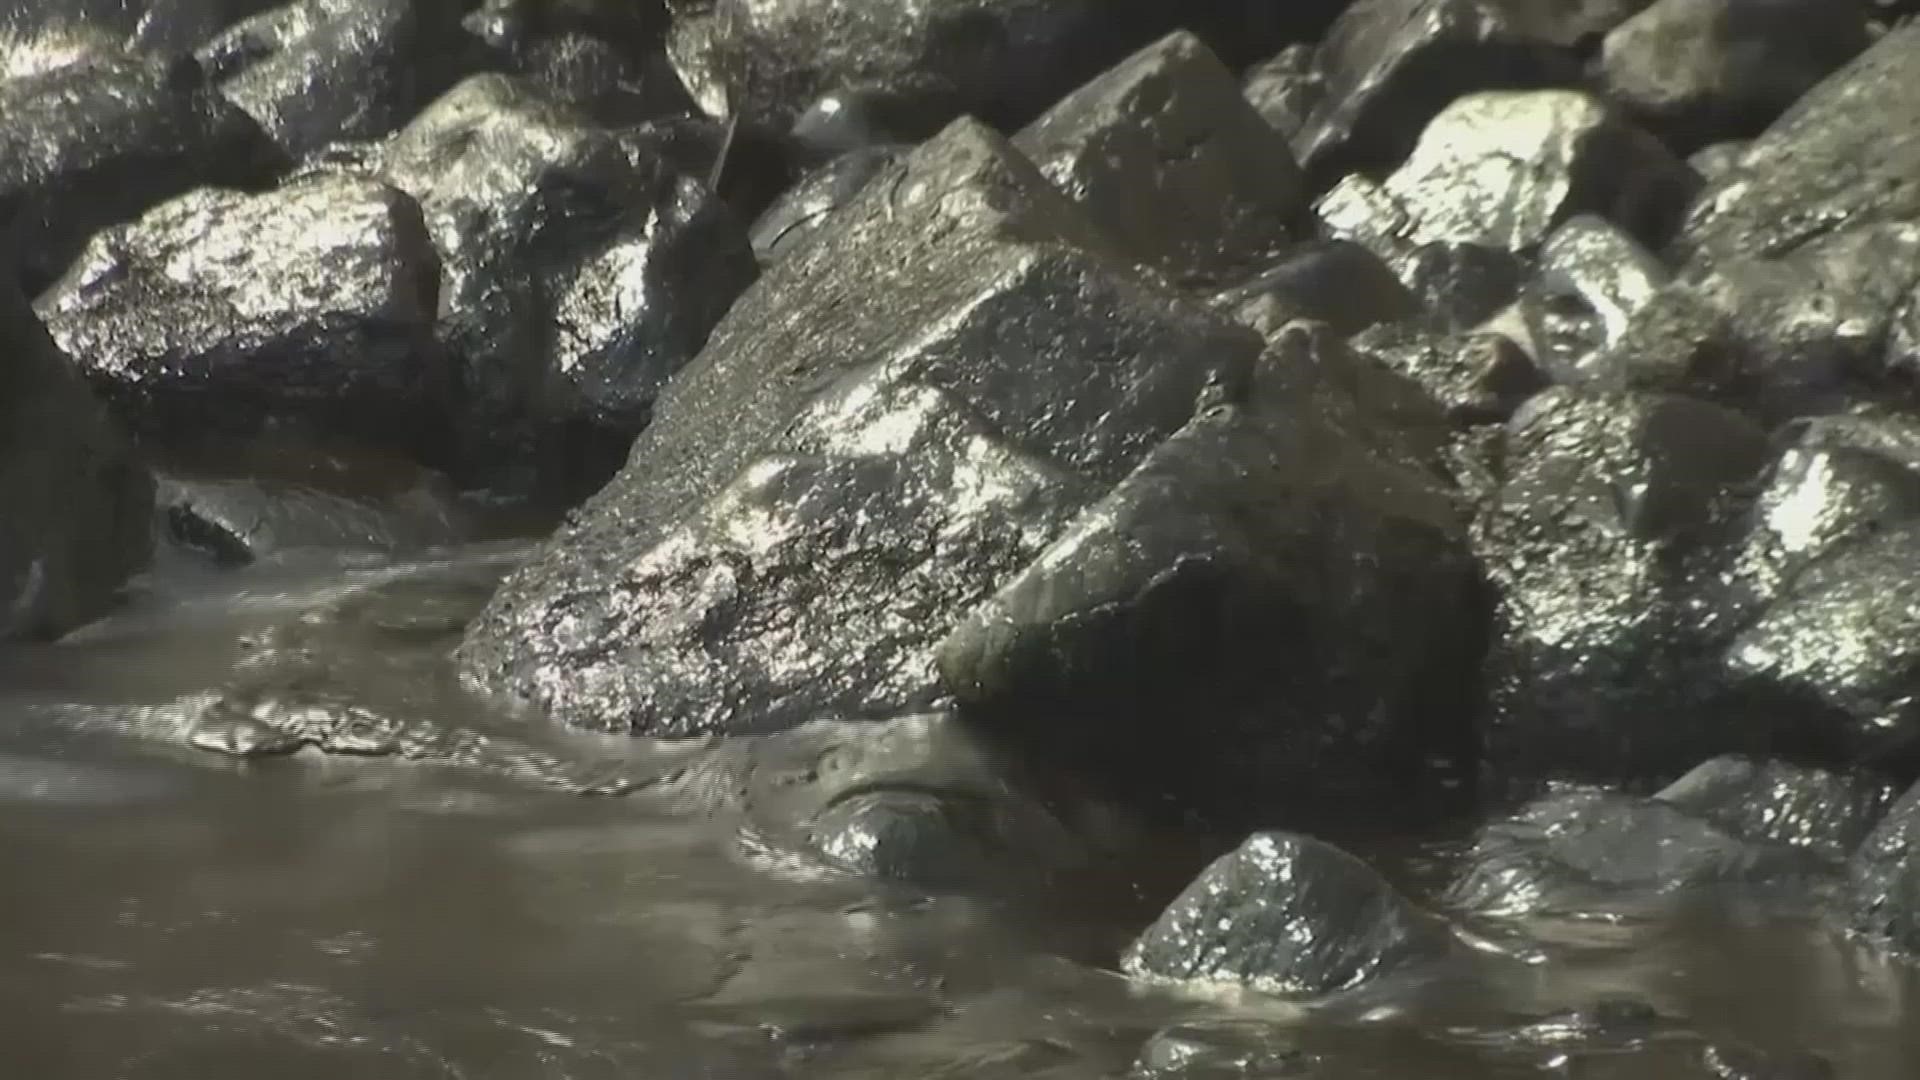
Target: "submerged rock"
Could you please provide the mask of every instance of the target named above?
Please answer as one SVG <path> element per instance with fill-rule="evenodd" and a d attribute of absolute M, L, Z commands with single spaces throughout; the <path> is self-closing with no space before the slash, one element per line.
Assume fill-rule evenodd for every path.
<path fill-rule="evenodd" d="M 1359 0 L 1342 14 L 1319 49 L 1320 65 L 1327 82 L 1325 97 L 1294 143 L 1302 161 L 1314 176 L 1331 178 L 1353 171 L 1391 167 L 1409 152 L 1422 129 L 1449 103 L 1474 91 L 1571 84 L 1578 78 L 1578 64 L 1556 44 L 1570 29 L 1559 20 L 1567 5 L 1545 5 L 1526 0 Z"/>
<path fill-rule="evenodd" d="M 1122 253 L 1180 283 L 1217 283 L 1241 276 L 1286 244 L 1292 221 L 1303 209 L 1300 174 L 1285 143 L 1241 97 L 1232 75 L 1200 40 L 1183 30 L 1145 49 L 1068 96 L 1015 137 L 1014 141 L 1054 184 L 1082 206 Z"/>
<path fill-rule="evenodd" d="M 1125 952 L 1120 967 L 1130 976 L 1153 981 L 1237 983 L 1270 993 L 1316 997 L 1349 989 L 1448 951 L 1450 937 L 1440 921 L 1414 907 L 1362 861 L 1331 845 L 1297 833 L 1258 832 L 1208 867 Z"/>
<path fill-rule="evenodd" d="M 244 564 L 281 551 L 310 548 L 398 554 L 459 541 L 464 536 L 463 516 L 450 491 L 427 475 L 390 493 L 352 495 L 284 478 L 268 477 L 218 479 L 184 476 L 162 476 L 158 492 L 162 534 L 176 544 L 197 551 L 224 565 Z M 396 462 L 402 476 L 416 471 Z"/>
<path fill-rule="evenodd" d="M 1864 7 L 1821 0 L 1659 0 L 1606 35 L 1598 67 L 1606 94 L 1684 150 L 1715 141 L 1756 134 L 1814 85 L 1866 48 L 1869 41 Z"/>
<path fill-rule="evenodd" d="M 7 510 L 0 518 L 0 638 L 51 637 L 105 612 L 123 581 L 148 562 L 153 481 L 103 409 L 95 402 L 8 277 L 0 271 L 0 498 Z"/>
<path fill-rule="evenodd" d="M 1728 806 L 1727 825 L 1749 828 L 1748 835 L 1697 816 L 1668 801 L 1593 791 L 1570 791 L 1536 800 L 1512 815 L 1481 828 L 1463 860 L 1465 867 L 1448 893 L 1449 904 L 1480 914 L 1504 916 L 1543 913 L 1574 914 L 1593 910 L 1594 906 L 1634 905 L 1714 886 L 1791 886 L 1829 877 L 1837 867 L 1818 850 L 1765 838 L 1765 805 Z"/>
<path fill-rule="evenodd" d="M 0 246 L 31 296 L 62 272 L 94 232 L 133 217 L 157 202 L 204 184 L 242 185 L 263 180 L 280 159 L 253 121 L 214 92 L 192 62 L 97 56 L 38 74 L 0 81 Z"/>
<path fill-rule="evenodd" d="M 1896 793 L 1884 779 L 1859 772 L 1839 773 L 1774 759 L 1725 756 L 1706 761 L 1652 797 L 1656 800 L 1678 808 L 1743 840 L 1785 843 L 1837 861 L 1844 860 L 1882 817 Z"/>
<path fill-rule="evenodd" d="M 1134 805 L 1168 800 L 1182 808 L 1239 822 L 1287 810 L 1334 814 L 1391 813 L 1454 779 L 1468 752 L 1465 725 L 1482 613 L 1461 512 L 1434 470 L 1445 419 L 1415 388 L 1351 353 L 1326 329 L 1302 323 L 1288 330 L 1245 387 L 1223 392 L 967 618 L 940 647 L 944 681 L 968 714 L 1059 765 L 1096 781 Z M 1169 739 L 1168 718 L 1177 716 L 1182 737 Z"/>
<path fill-rule="evenodd" d="M 251 435 L 274 421 L 292 421 L 406 448 L 420 445 L 444 399 L 446 372 L 432 341 L 437 265 L 416 205 L 403 193 L 375 182 L 339 176 L 314 176 L 258 196 L 208 188 L 163 204 L 136 221 L 101 233 L 39 303 L 53 335 L 89 378 L 144 434 L 169 443 Z"/>
<path fill-rule="evenodd" d="M 1292 1032 L 1280 1025 L 1258 1020 L 1225 1020 L 1176 1024 L 1155 1032 L 1142 1047 L 1127 1076 L 1136 1080 L 1227 1080 L 1246 1076 L 1269 1077 L 1310 1076 L 1318 1062 L 1315 1056 L 1298 1047 Z"/>
<path fill-rule="evenodd" d="M 601 128 L 553 104 L 509 77 L 485 74 L 465 81 L 415 118 L 382 155 L 378 176 L 417 197 L 442 263 L 438 336 L 457 368 L 461 438 L 468 468 L 505 486 L 534 487 L 553 501 L 567 501 L 604 483 L 649 415 L 661 386 L 700 349 L 709 331 L 756 272 L 745 230 L 699 179 L 680 171 L 665 131 Z"/>
<path fill-rule="evenodd" d="M 735 306 L 700 356 L 670 385 L 623 473 L 505 585 L 462 649 L 464 666 L 482 685 L 526 699 L 567 723 L 650 735 L 780 730 L 820 716 L 885 717 L 920 709 L 941 695 L 932 650 L 953 620 L 1042 551 L 1066 521 L 1188 417 L 1199 390 L 1220 372 L 1251 360 L 1258 338 L 1179 303 L 1084 247 L 1097 242 L 1083 217 L 1000 137 L 963 121 L 876 178 L 812 240 L 775 265 Z"/>
<path fill-rule="evenodd" d="M 1056 814 L 1026 790 L 1020 771 L 949 713 L 933 713 L 876 721 L 813 721 L 773 735 L 725 740 L 647 791 L 679 812 L 736 813 L 743 840 L 752 848 L 799 855 L 842 872 L 939 888 L 1015 885 L 1079 864 L 1105 838 L 1089 817 Z"/>
<path fill-rule="evenodd" d="M 1716 667 L 1730 628 L 1701 599 L 1701 584 L 1718 572 L 1711 564 L 1737 527 L 1746 490 L 1767 462 L 1762 432 L 1736 413 L 1691 399 L 1657 395 L 1585 393 L 1556 388 L 1528 403 L 1508 426 L 1503 483 L 1475 528 L 1475 543 L 1499 596 L 1488 674 L 1493 707 L 1482 734 L 1496 776 L 1566 775 L 1611 780 L 1669 776 L 1715 754 L 1764 748 L 1771 733 L 1770 717 L 1727 715 L 1710 707 L 1725 685 Z"/>
<path fill-rule="evenodd" d="M 195 55 L 227 97 L 256 120 L 289 155 L 297 158 L 334 141 L 383 137 L 391 133 L 454 80 L 466 62 L 455 0 L 297 0 L 244 20 L 199 48 Z"/>
<path fill-rule="evenodd" d="M 1696 201 L 1676 246 L 1677 252 L 1715 262 L 1741 256 L 1781 256 L 1833 231 L 1841 223 L 1853 227 L 1920 220 L 1920 81 L 1910 76 L 1920 62 L 1920 21 L 1894 30 L 1803 96 L 1751 144 L 1738 167 L 1715 182 Z"/>

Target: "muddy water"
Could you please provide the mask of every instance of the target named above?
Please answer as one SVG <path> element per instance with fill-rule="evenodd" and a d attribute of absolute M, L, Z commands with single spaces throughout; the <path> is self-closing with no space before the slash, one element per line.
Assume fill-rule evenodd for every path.
<path fill-rule="evenodd" d="M 1201 843 L 1029 897 L 933 896 L 833 877 L 754 850 L 714 819 L 668 815 L 605 778 L 643 776 L 666 750 L 554 733 L 460 695 L 430 663 L 445 641 L 423 634 L 420 663 L 394 654 L 392 643 L 332 634 L 306 663 L 385 709 L 420 715 L 407 760 L 319 755 L 244 762 L 191 748 L 163 706 L 228 681 L 269 627 L 358 585 L 453 573 L 478 597 L 515 554 L 499 547 L 445 554 L 415 567 L 317 556 L 217 574 L 186 564 L 163 566 L 120 615 L 58 646 L 12 649 L 0 663 L 0 1077 L 160 1080 L 705 1077 L 1125 1077 L 1140 1059 L 1172 1064 L 1210 1047 L 1222 1075 L 1448 1080 L 1473 1077 L 1708 1078 L 1708 1052 L 1816 1050 L 1846 1079 L 1907 1080 L 1920 1075 L 1920 979 L 1806 920 L 1726 905 L 1654 913 L 1598 912 L 1552 924 L 1476 928 L 1487 944 L 1478 956 L 1325 1003 L 1289 1003 L 1246 995 L 1193 996 L 1130 985 L 1109 969 L 1123 942 L 1211 848 Z M 1446 868 L 1441 837 L 1355 843 L 1416 890 Z M 1625 997 L 1640 1003 L 1626 1020 L 1584 1028 L 1580 1010 Z"/>

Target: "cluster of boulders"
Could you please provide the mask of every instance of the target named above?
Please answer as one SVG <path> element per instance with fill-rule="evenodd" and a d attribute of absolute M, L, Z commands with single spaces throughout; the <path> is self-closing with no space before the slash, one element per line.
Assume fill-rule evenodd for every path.
<path fill-rule="evenodd" d="M 1710 887 L 1849 882 L 1808 891 L 1859 932 L 1920 952 L 1920 788 L 1920 663 L 1920 31 L 1903 6 L 1832 0 L 1361 0 L 1342 2 L 533 0 L 155 0 L 94 15 L 28 8 L 0 38 L 0 251 L 28 297 L 0 296 L 9 414 L 0 488 L 15 499 L 0 589 L 12 633 L 51 634 L 98 613 L 145 552 L 157 504 L 163 540 L 241 562 L 301 541 L 406 546 L 457 538 L 475 492 L 574 510 L 465 628 L 454 661 L 469 687 L 570 725 L 666 740 L 720 739 L 719 758 L 646 786 L 700 803 L 720 792 L 773 833 L 855 871 L 948 880 L 997 862 L 1066 858 L 1095 803 L 1150 821 L 1270 829 L 1423 818 L 1559 788 L 1482 828 L 1448 900 L 1478 913 Z M 1259 832 L 1208 872 L 1126 956 L 1135 974 L 1324 993 L 1451 948 L 1449 932 L 1352 858 L 1298 832 Z"/>

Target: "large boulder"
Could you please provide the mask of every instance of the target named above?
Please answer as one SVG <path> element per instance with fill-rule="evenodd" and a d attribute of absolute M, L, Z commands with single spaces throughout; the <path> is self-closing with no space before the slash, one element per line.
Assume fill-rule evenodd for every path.
<path fill-rule="evenodd" d="M 438 336 L 457 368 L 462 456 L 476 474 L 499 484 L 537 489 L 554 501 L 571 502 L 595 489 L 613 473 L 664 383 L 698 351 L 716 322 L 757 271 L 744 228 L 699 177 L 683 171 L 670 130 L 602 128 L 507 76 L 483 75 L 466 80 L 417 116 L 381 153 L 376 176 L 417 197 L 442 263 Z"/>
<path fill-rule="evenodd" d="M 262 181 L 280 159 L 255 122 L 214 92 L 192 62 L 91 55 L 86 59 L 22 78 L 0 79 L 0 247 L 10 252 L 9 273 L 17 268 L 24 290 L 31 296 L 64 270 L 92 234 L 104 227 L 133 217 L 154 203 L 204 184 L 244 184 Z"/>
<path fill-rule="evenodd" d="M 1852 226 L 1920 220 L 1920 81 L 1910 77 L 1920 62 L 1920 21 L 1891 31 L 1859 56 L 1804 95 L 1751 144 L 1738 165 L 1701 194 L 1676 245 L 1678 252 L 1714 261 L 1739 256 L 1780 256 L 1830 233 L 1838 223 Z"/>
<path fill-rule="evenodd" d="M 385 137 L 400 127 L 409 117 L 446 87 L 468 61 L 467 38 L 459 31 L 457 0 L 296 0 L 240 22 L 200 48 L 195 55 L 227 97 L 256 120 L 286 152 L 297 158 L 337 140 Z"/>
<path fill-rule="evenodd" d="M 1617 223 L 1633 235 L 1659 242 L 1678 220 L 1699 183 L 1695 173 L 1650 135 L 1624 121 L 1598 99 L 1576 90 L 1492 91 L 1465 96 L 1444 107 L 1426 127 L 1408 159 L 1381 185 L 1380 196 L 1392 201 L 1404 223 L 1391 231 L 1403 241 L 1469 243 L 1519 252 L 1534 252 L 1557 226 L 1578 213 L 1592 213 Z"/>
<path fill-rule="evenodd" d="M 1729 628 L 1700 601 L 1700 584 L 1718 572 L 1713 563 L 1740 529 L 1741 497 L 1768 461 L 1762 431 L 1737 413 L 1685 397 L 1581 392 L 1560 388 L 1529 401 L 1508 425 L 1503 482 L 1475 526 L 1475 542 L 1499 595 L 1488 675 L 1493 705 L 1482 736 L 1496 776 L 1564 775 L 1613 780 L 1672 775 L 1713 754 L 1766 747 L 1767 726 L 1761 717 L 1730 718 L 1708 707 L 1722 687 L 1717 667 Z"/>
<path fill-rule="evenodd" d="M 1446 420 L 1417 388 L 1352 353 L 1325 327 L 1290 327 L 1245 385 L 1226 389 L 954 630 L 940 650 L 945 680 L 967 714 L 1139 805 L 1165 797 L 1181 808 L 1236 821 L 1284 811 L 1356 815 L 1396 811 L 1458 776 L 1471 751 L 1466 729 L 1483 615 L 1462 511 L 1433 466 Z"/>
<path fill-rule="evenodd" d="M 1180 283 L 1218 283 L 1243 276 L 1287 243 L 1291 224 L 1304 208 L 1300 175 L 1285 143 L 1242 97 L 1233 76 L 1200 40 L 1183 30 L 1147 48 L 1068 96 L 1015 137 L 1015 142 L 1059 188 L 1080 204 L 1120 250 L 1142 264 Z"/>
<path fill-rule="evenodd" d="M 1253 834 L 1235 850 L 1217 859 L 1128 947 L 1120 966 L 1127 974 L 1149 981 L 1243 984 L 1267 993 L 1317 997 L 1348 989 L 1412 964 L 1445 955 L 1451 941 L 1443 923 L 1413 906 L 1364 862 L 1328 843 L 1298 833 L 1268 832 Z"/>
<path fill-rule="evenodd" d="M 739 300 L 700 355 L 667 389 L 623 472 L 501 590 L 460 651 L 466 671 L 483 686 L 524 698 L 569 724 L 647 734 L 773 731 L 822 716 L 892 716 L 917 709 L 941 695 L 932 654 L 950 624 L 1048 546 L 1065 523 L 1188 418 L 1202 386 L 1251 360 L 1259 339 L 1167 296 L 1101 254 L 1091 225 L 1017 151 L 979 124 L 961 121 L 874 179 L 813 238 L 787 255 Z"/>
<path fill-rule="evenodd" d="M 1756 134 L 1811 87 L 1868 46 L 1867 11 L 1858 4 L 1837 4 L 1824 0 L 1659 0 L 1606 35 L 1598 67 L 1607 94 L 1683 149 L 1693 149 L 1714 141 Z"/>
<path fill-rule="evenodd" d="M 405 193 L 369 180 L 323 174 L 259 195 L 209 188 L 163 203 L 136 221 L 101 233 L 38 304 L 53 334 L 89 379 L 144 434 L 162 442 L 197 442 L 216 436 L 251 436 L 268 424 L 285 421 L 413 449 L 427 436 L 443 400 L 447 375 L 432 340 L 438 266 L 417 206 Z"/>
<path fill-rule="evenodd" d="M 0 523 L 0 638 L 53 636 L 105 611 L 125 577 L 147 564 L 153 484 L 144 467 L 135 460 L 126 439 L 92 397 L 7 276 L 0 273 L 0 496 L 8 509 Z"/>

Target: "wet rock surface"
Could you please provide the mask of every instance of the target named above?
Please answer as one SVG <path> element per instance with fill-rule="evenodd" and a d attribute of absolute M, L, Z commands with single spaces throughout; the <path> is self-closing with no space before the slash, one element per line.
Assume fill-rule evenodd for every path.
<path fill-rule="evenodd" d="M 1398 968 L 1444 955 L 1449 945 L 1446 930 L 1433 917 L 1418 910 L 1361 861 L 1332 845 L 1297 833 L 1259 833 L 1210 865 L 1127 950 L 1121 965 L 1132 976 L 1153 980 L 1240 983 L 1275 993 L 1315 996 L 1351 989 Z"/>
<path fill-rule="evenodd" d="M 1240 96 L 1231 74 L 1197 37 L 1183 31 L 1152 45 L 1066 97 L 1013 140 L 1061 190 L 1085 208 L 1090 218 L 1126 255 L 1180 283 L 1217 282 L 1238 277 L 1285 245 L 1293 221 L 1303 209 L 1298 171 L 1285 143 Z"/>
<path fill-rule="evenodd" d="M 432 338 L 438 266 L 417 206 L 403 192 L 369 181 L 319 175 L 258 195 L 208 189 L 164 203 L 133 223 L 101 233 L 38 304 L 54 336 L 91 382 L 139 429 L 158 440 L 251 434 L 277 419 L 418 448 L 422 419 L 444 406 L 447 374 Z"/>
<path fill-rule="evenodd" d="M 384 137 L 393 132 L 456 79 L 473 51 L 458 31 L 459 4 L 453 0 L 296 0 L 243 20 L 199 48 L 195 56 L 225 96 L 257 122 L 289 156 L 297 158 L 335 141 Z"/>
<path fill-rule="evenodd" d="M 125 435 L 91 396 L 12 283 L 0 274 L 0 448 L 0 495 L 8 509 L 0 529 L 0 637 L 50 637 L 106 612 L 125 578 L 146 566 L 150 548 L 149 519 L 154 481 L 135 456 Z"/>
<path fill-rule="evenodd" d="M 438 340 L 457 369 L 459 439 L 479 471 L 506 485 L 548 487 L 563 504 L 605 481 L 648 416 L 662 385 L 693 356 L 755 269 L 744 227 L 698 178 L 681 170 L 666 131 L 603 128 L 506 76 L 481 75 L 464 82 L 417 116 L 380 156 L 376 176 L 418 198 L 441 265 Z"/>
<path fill-rule="evenodd" d="M 699 359 L 670 386 L 622 475 L 556 536 L 547 553 L 509 581 L 469 638 L 462 659 L 482 684 L 534 701 L 561 720 L 597 728 L 662 733 L 777 729 L 825 714 L 882 716 L 923 706 L 940 694 L 930 652 L 951 621 L 1040 551 L 1069 518 L 1189 415 L 1199 392 L 1217 372 L 1250 359 L 1258 339 L 1177 302 L 1082 246 L 1092 229 L 1014 150 L 983 128 L 962 122 L 871 182 L 813 241 L 780 262 L 736 305 Z"/>
<path fill-rule="evenodd" d="M 941 671 L 963 708 L 1040 753 L 1116 786 L 1135 806 L 1172 793 L 1177 805 L 1236 821 L 1341 806 L 1358 815 L 1387 788 L 1409 799 L 1463 763 L 1479 600 L 1460 510 L 1428 464 L 1445 422 L 1415 387 L 1365 364 L 1323 327 L 1297 323 L 1262 360 L 1246 387 L 1211 402 L 954 630 L 941 647 Z M 1197 738 L 1168 744 L 1162 718 L 1179 712 Z"/>
<path fill-rule="evenodd" d="M 217 95 L 193 63 L 100 54 L 35 74 L 0 80 L 0 240 L 7 242 L 8 261 L 30 296 L 60 274 L 96 230 L 137 215 L 157 202 L 203 184 L 243 184 L 264 181 L 278 156 L 252 119 Z"/>
<path fill-rule="evenodd" d="M 1913 845 L 1920 571 L 1920 270 L 1909 4 L 1701 0 L 1114 0 L 297 0 L 0 0 L 0 283 L 1 296 L 0 595 L 0 841 L 22 866 L 0 896 L 0 995 L 15 1068 L 51 1080 L 196 1074 L 1191 1078 L 1241 1075 L 1905 1080 L 1915 1074 L 1905 963 L 1920 953 Z"/>

